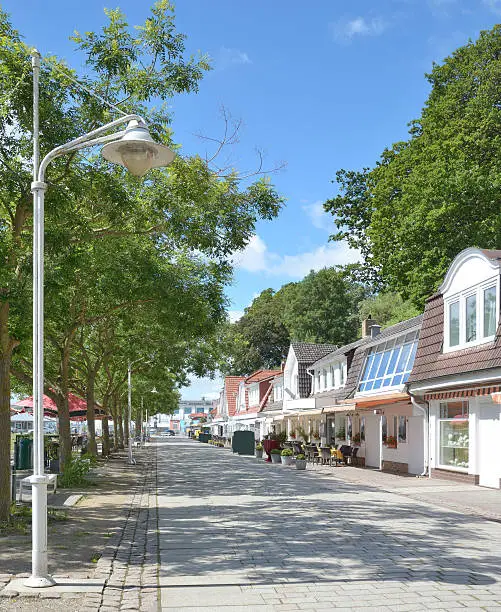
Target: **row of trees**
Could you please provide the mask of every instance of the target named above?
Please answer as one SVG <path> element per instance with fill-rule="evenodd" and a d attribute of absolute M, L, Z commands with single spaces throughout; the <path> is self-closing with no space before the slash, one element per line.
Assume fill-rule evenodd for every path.
<path fill-rule="evenodd" d="M 47 177 L 46 220 L 45 392 L 58 406 L 63 471 L 71 458 L 68 394 L 73 392 L 87 398 L 90 451 L 95 453 L 94 405 L 97 400 L 114 420 L 117 444 L 126 442 L 128 423 L 122 416 L 126 401 L 127 364 L 135 361 L 133 380 L 136 407 L 141 396 L 151 411 L 169 411 L 176 405 L 179 388 L 191 373 L 204 376 L 212 371 L 221 354 L 220 329 L 226 318 L 224 287 L 231 279 L 230 253 L 247 245 L 257 219 L 273 219 L 283 202 L 267 180 L 243 181 L 236 172 L 217 173 L 200 156 L 178 157 L 169 169 L 151 171 L 145 180 L 136 179 L 121 168 L 112 167 L 94 152 L 63 157 L 50 165 Z M 41 156 L 55 147 L 112 119 L 115 111 L 106 101 L 125 111 L 143 115 L 155 139 L 173 147 L 167 104 L 175 95 L 195 93 L 209 65 L 206 57 L 185 57 L 185 36 L 176 31 L 173 8 L 167 0 L 158 0 L 144 24 L 131 29 L 121 11 L 106 11 L 107 22 L 101 31 L 74 35 L 77 52 L 84 55 L 88 74 L 77 77 L 86 87 L 75 85 L 76 73 L 57 57 L 43 57 L 40 100 Z M 32 145 L 32 85 L 29 49 L 4 12 L 0 11 L 0 522 L 9 515 L 10 407 L 11 392 L 30 393 L 32 381 L 31 331 L 32 215 L 30 184 Z M 107 421 L 103 420 L 104 453 L 109 449 Z"/>
<path fill-rule="evenodd" d="M 370 315 L 384 327 L 419 314 L 418 309 L 408 301 L 404 302 L 398 294 L 392 293 L 373 294 L 369 286 L 357 280 L 358 266 L 324 268 L 317 272 L 312 271 L 300 282 L 286 284 L 277 291 L 265 289 L 250 305 L 239 320 L 227 326 L 225 337 L 227 359 L 221 368 L 226 374 L 247 375 L 258 369 L 279 367 L 286 355 L 291 341 L 338 344 L 339 346 L 350 343 L 360 337 L 361 320 Z"/>

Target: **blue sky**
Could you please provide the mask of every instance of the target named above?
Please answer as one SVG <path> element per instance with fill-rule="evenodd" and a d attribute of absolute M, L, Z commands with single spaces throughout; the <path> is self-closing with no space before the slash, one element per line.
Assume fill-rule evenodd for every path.
<path fill-rule="evenodd" d="M 211 56 L 214 69 L 202 81 L 198 95 L 179 97 L 172 101 L 173 129 L 186 154 L 211 150 L 198 134 L 220 137 L 224 126 L 220 111 L 222 105 L 236 121 L 242 120 L 239 143 L 228 152 L 231 162 L 243 172 L 257 167 L 256 148 L 264 152 L 266 168 L 287 165 L 271 177 L 277 189 L 288 201 L 278 220 L 258 223 L 255 236 L 244 253 L 238 256 L 234 284 L 228 290 L 233 318 L 237 316 L 261 290 L 302 278 L 309 270 L 356 260 L 357 256 L 342 244 L 327 243 L 332 221 L 322 212 L 321 203 L 337 192 L 331 181 L 339 168 L 357 169 L 374 164 L 384 147 L 407 137 L 407 122 L 418 116 L 430 89 L 423 74 L 459 46 L 501 20 L 501 0 L 317 0 L 307 3 L 297 0 L 255 0 L 249 3 L 232 0 L 180 0 L 176 7 L 178 30 L 188 35 L 187 47 L 190 52 L 204 51 Z M 77 70 L 82 64 L 68 38 L 74 30 L 94 30 L 104 23 L 103 7 L 121 7 L 132 24 L 143 22 L 150 3 L 129 0 L 70 2 L 63 0 L 4 0 L 2 4 L 28 43 L 38 47 L 43 54 L 50 52 L 63 57 Z M 197 381 L 182 394 L 189 400 L 216 392 L 219 382 Z"/>

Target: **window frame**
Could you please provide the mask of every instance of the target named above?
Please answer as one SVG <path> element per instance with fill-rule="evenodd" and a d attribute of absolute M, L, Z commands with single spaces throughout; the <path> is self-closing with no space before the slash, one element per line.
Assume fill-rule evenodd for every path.
<path fill-rule="evenodd" d="M 443 353 L 448 353 L 488 343 L 494 341 L 500 318 L 500 282 L 499 275 L 486 280 L 478 284 L 453 294 L 444 298 L 444 338 Z M 493 288 L 496 290 L 496 302 L 495 307 L 496 319 L 494 329 L 494 334 L 488 336 L 484 336 L 485 291 Z M 467 325 L 466 316 L 466 307 L 467 299 L 474 295 L 476 299 L 476 335 L 475 339 L 468 342 L 466 339 L 466 329 Z M 450 346 L 450 306 L 456 302 L 459 302 L 459 344 Z"/>
<path fill-rule="evenodd" d="M 438 406 L 436 434 L 436 446 L 437 468 L 450 471 L 456 471 L 465 473 L 469 472 L 471 461 L 471 447 L 469 443 L 470 437 L 470 426 L 471 408 L 469 400 L 445 400 L 440 402 Z M 450 447 L 463 450 L 467 449 L 468 467 L 442 463 L 442 446 L 441 442 L 442 428 L 442 423 L 455 423 L 467 422 L 468 440 L 467 446 L 454 446 Z M 457 417 L 442 417 L 442 405 L 447 405 L 451 403 L 459 403 L 460 402 L 463 404 L 462 409 L 462 419 L 457 419 Z M 465 405 L 467 413 L 465 415 Z"/>
<path fill-rule="evenodd" d="M 356 395 L 361 396 L 384 393 L 390 390 L 402 389 L 407 381 L 413 366 L 419 340 L 419 328 L 414 329 L 398 334 L 368 347 L 369 352 L 365 358 L 358 381 Z M 384 372 L 381 377 L 378 372 L 384 363 Z M 391 351 L 385 364 L 383 359 L 388 351 Z M 397 369 L 402 360 L 404 361 L 401 371 Z M 399 381 L 394 383 L 395 378 Z M 371 373 L 375 374 L 371 377 Z"/>

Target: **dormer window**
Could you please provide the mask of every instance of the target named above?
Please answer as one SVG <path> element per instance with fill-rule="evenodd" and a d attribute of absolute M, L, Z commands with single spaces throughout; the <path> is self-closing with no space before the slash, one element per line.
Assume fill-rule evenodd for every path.
<path fill-rule="evenodd" d="M 445 298 L 444 303 L 445 308 L 444 343 L 444 352 L 466 348 L 494 340 L 497 324 L 497 315 L 499 308 L 498 279 L 493 279 Z"/>

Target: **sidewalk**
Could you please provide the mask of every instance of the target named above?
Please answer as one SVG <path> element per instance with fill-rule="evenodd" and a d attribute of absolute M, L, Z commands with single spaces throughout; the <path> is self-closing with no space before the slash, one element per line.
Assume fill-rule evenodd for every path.
<path fill-rule="evenodd" d="M 319 476 L 338 479 L 343 482 L 377 487 L 381 490 L 407 496 L 418 501 L 429 503 L 438 507 L 450 509 L 463 513 L 501 522 L 501 490 L 487 488 L 469 484 L 463 484 L 436 478 L 420 477 L 412 475 L 398 475 L 379 471 L 348 466 L 335 467 L 325 466 L 316 466 L 312 468 Z"/>
<path fill-rule="evenodd" d="M 67 520 L 49 523 L 49 570 L 56 579 L 69 578 L 94 584 L 94 593 L 62 592 L 60 587 L 45 589 L 35 593 L 22 587 L 12 587 L 14 581 L 29 575 L 31 560 L 31 535 L 0 537 L 0 610 L 60 610 L 68 611 L 123 610 L 157 610 L 158 549 L 156 503 L 156 447 L 149 447 L 135 452 L 136 466 L 127 466 L 125 454 L 117 455 L 98 467 L 95 479 L 96 486 L 85 491 L 83 499 L 74 507 L 67 510 Z"/>

